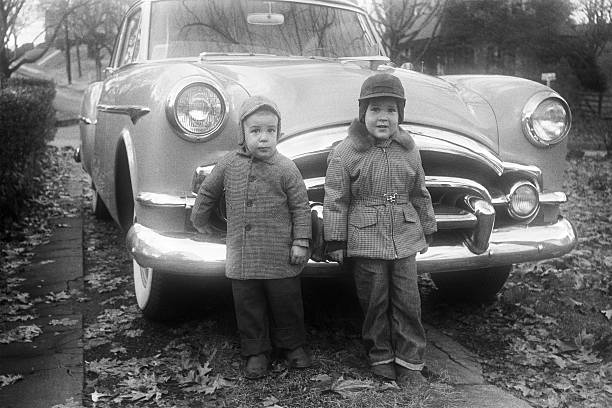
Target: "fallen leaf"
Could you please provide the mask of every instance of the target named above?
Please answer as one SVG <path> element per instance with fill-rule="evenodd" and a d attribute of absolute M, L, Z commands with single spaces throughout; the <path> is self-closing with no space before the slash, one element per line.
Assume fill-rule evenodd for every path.
<path fill-rule="evenodd" d="M 373 381 L 351 380 L 345 380 L 342 376 L 331 385 L 330 391 L 334 392 L 340 395 L 344 398 L 351 398 L 355 397 L 358 393 L 369 390 L 374 389 Z"/>
<path fill-rule="evenodd" d="M 24 378 L 23 375 L 19 374 L 9 374 L 5 375 L 0 375 L 0 387 L 2 387 L 10 385 Z"/>
<path fill-rule="evenodd" d="M 593 346 L 594 342 L 594 335 L 589 333 L 587 333 L 586 329 L 582 329 L 582 330 L 574 339 L 574 343 L 580 348 L 584 348 L 589 349 Z"/>
<path fill-rule="evenodd" d="M 36 325 L 31 325 L 29 326 L 20 326 L 9 331 L 5 333 L 0 334 L 0 344 L 7 344 L 13 342 L 32 342 L 32 339 L 42 334 L 42 330 Z"/>
<path fill-rule="evenodd" d="M 97 402 L 102 398 L 107 397 L 110 395 L 102 393 L 97 393 L 99 392 L 95 391 L 91 394 L 91 399 L 93 402 Z"/>
<path fill-rule="evenodd" d="M 79 321 L 80 320 L 74 319 L 64 318 L 59 320 L 55 319 L 52 319 L 48 324 L 54 326 L 59 325 L 68 326 L 72 326 L 76 325 Z"/>
<path fill-rule="evenodd" d="M 263 402 L 263 407 L 270 407 L 276 405 L 277 401 L 278 403 L 279 401 L 276 397 L 272 396 L 265 398 Z"/>
<path fill-rule="evenodd" d="M 320 374 L 311 378 L 311 381 L 324 382 L 330 382 L 332 381 L 332 377 L 331 377 L 327 374 Z"/>
<path fill-rule="evenodd" d="M 609 320 L 611 320 L 612 318 L 612 309 L 604 309 L 606 310 L 601 310 L 601 313 Z"/>

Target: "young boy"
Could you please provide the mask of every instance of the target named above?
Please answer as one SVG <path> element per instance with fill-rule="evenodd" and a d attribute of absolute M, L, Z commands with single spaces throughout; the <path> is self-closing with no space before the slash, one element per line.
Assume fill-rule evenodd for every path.
<path fill-rule="evenodd" d="M 237 322 L 241 340 L 241 354 L 247 358 L 245 377 L 252 379 L 262 378 L 268 374 L 272 346 L 285 350 L 290 367 L 304 368 L 312 365 L 311 359 L 304 349 L 305 335 L 300 274 L 309 256 L 309 241 L 311 237 L 311 217 L 306 188 L 300 173 L 294 163 L 276 151 L 277 140 L 280 134 L 281 115 L 273 102 L 260 96 L 254 96 L 245 101 L 240 110 L 241 141 L 239 149 L 224 156 L 201 185 L 191 216 L 192 224 L 201 232 L 206 234 L 209 215 L 224 192 L 227 211 L 227 247 L 226 276 L 231 279 Z"/>
<path fill-rule="evenodd" d="M 330 259 L 342 263 L 345 256 L 352 258 L 357 295 L 364 312 L 362 334 L 374 375 L 389 380 L 397 379 L 401 384 L 417 386 L 426 383 L 421 371 L 424 366 L 423 356 L 426 342 L 424 329 L 422 325 L 415 256 L 417 252 L 425 253 L 437 227 L 430 196 L 427 190 L 419 151 L 409 133 L 398 127 L 403 120 L 405 102 L 404 89 L 398 78 L 388 73 L 380 73 L 367 78 L 362 85 L 359 101 L 359 118 L 353 121 L 348 130 L 348 136 L 330 153 L 325 185 L 324 214 L 324 234 Z"/>

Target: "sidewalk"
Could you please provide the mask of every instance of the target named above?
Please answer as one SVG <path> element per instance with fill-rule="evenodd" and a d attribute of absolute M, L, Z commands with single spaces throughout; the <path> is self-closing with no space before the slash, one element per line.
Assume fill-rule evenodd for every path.
<path fill-rule="evenodd" d="M 64 403 L 71 398 L 80 404 L 84 378 L 82 341 L 83 327 L 80 303 L 74 300 L 83 293 L 83 237 L 82 218 L 79 211 L 76 217 L 51 219 L 52 234 L 48 243 L 35 248 L 31 262 L 19 276 L 25 279 L 18 288 L 19 292 L 30 293 L 29 301 L 38 298 L 45 301 L 35 304 L 33 312 L 38 316 L 35 320 L 14 323 L 14 327 L 37 325 L 43 332 L 29 342 L 12 342 L 8 344 L 0 344 L 0 374 L 22 374 L 24 378 L 11 385 L 0 388 L 0 408 L 47 408 Z M 70 179 L 68 200 L 75 200 L 77 209 L 81 207 L 82 186 L 77 176 L 81 170 L 79 164 L 73 163 L 75 176 Z M 74 134 L 70 137 L 64 134 L 75 130 L 68 128 L 60 128 L 54 143 L 64 144 L 62 140 L 73 140 Z"/>

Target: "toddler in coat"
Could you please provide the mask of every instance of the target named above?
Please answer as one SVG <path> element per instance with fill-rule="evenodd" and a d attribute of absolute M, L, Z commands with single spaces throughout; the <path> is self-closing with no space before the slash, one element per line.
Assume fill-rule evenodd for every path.
<path fill-rule="evenodd" d="M 403 120 L 405 102 L 404 89 L 399 79 L 389 73 L 380 73 L 367 78 L 362 85 L 359 101 L 359 117 L 350 124 L 347 137 L 329 154 L 325 186 L 324 211 L 324 233 L 329 258 L 342 263 L 345 257 L 351 257 L 357 295 L 364 313 L 362 335 L 374 375 L 389 380 L 398 380 L 401 384 L 420 385 L 426 382 L 420 371 L 424 368 L 425 333 L 421 321 L 420 297 L 417 285 L 416 252 L 425 252 L 437 227 L 430 195 L 427 190 L 419 151 L 410 134 L 398 126 Z"/>
<path fill-rule="evenodd" d="M 245 377 L 252 379 L 261 378 L 268 374 L 272 346 L 285 351 L 290 366 L 300 368 L 308 367 L 313 363 L 304 348 L 305 334 L 300 274 L 309 257 L 309 241 L 311 237 L 311 218 L 306 186 L 294 162 L 277 152 L 276 145 L 280 132 L 281 118 L 277 106 L 271 101 L 259 95 L 245 100 L 240 110 L 241 147 L 221 158 L 201 185 L 191 215 L 192 224 L 201 232 L 205 234 L 210 214 L 224 192 L 227 211 L 227 246 L 226 275 L 231 281 L 238 328 L 241 340 L 241 354 L 246 358 Z"/>

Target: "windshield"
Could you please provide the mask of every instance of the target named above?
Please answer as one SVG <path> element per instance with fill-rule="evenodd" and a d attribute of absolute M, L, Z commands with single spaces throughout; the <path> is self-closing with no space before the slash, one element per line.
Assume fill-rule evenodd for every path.
<path fill-rule="evenodd" d="M 242 0 L 185 0 L 181 1 L 162 1 L 152 3 L 151 28 L 149 48 L 149 59 L 157 59 L 199 56 L 201 52 L 216 53 L 247 53 L 301 56 L 350 57 L 379 55 L 379 49 L 363 16 L 353 11 L 315 4 L 274 1 Z"/>

